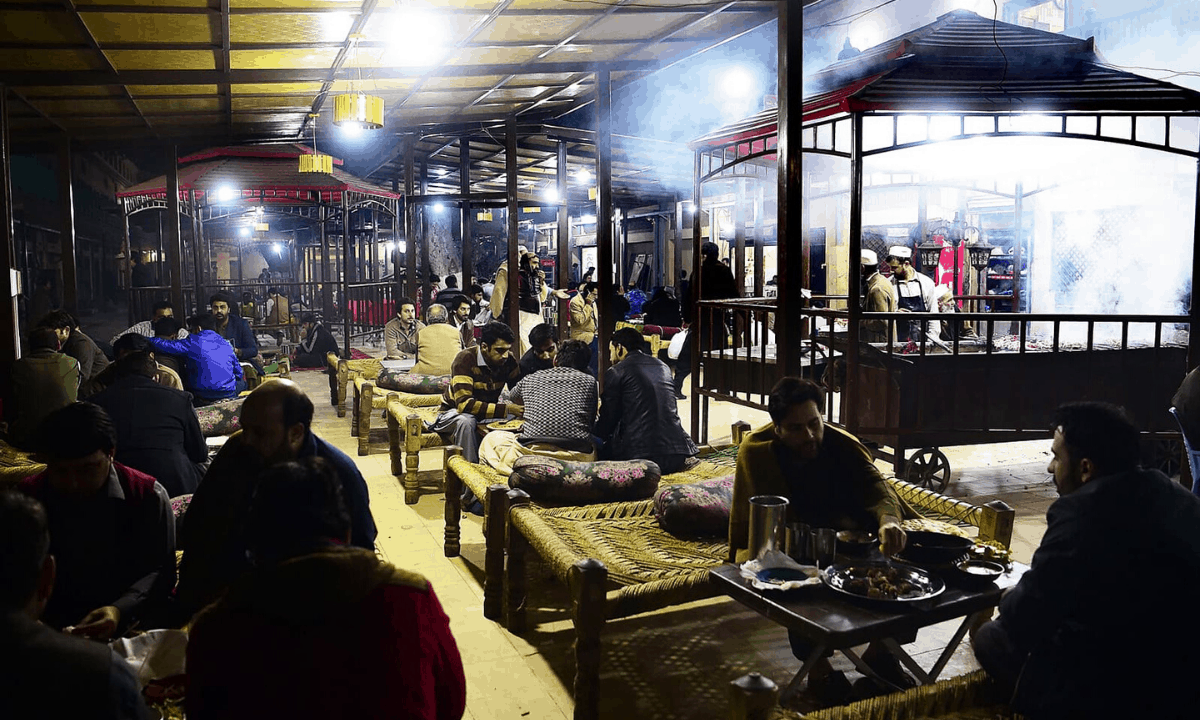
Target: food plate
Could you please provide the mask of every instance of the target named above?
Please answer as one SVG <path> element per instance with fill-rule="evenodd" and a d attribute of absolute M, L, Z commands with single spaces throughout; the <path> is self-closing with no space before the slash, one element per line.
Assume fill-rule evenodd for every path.
<path fill-rule="evenodd" d="M 510 420 L 502 420 L 486 424 L 489 430 L 514 431 L 518 431 L 522 429 L 524 425 L 524 420 L 520 419 L 514 419 Z"/>
<path fill-rule="evenodd" d="M 945 590 L 945 581 L 916 567 L 901 564 L 877 562 L 872 562 L 847 565 L 833 565 L 821 574 L 821 580 L 831 589 L 858 599 L 887 603 L 906 603 L 917 602 L 937 596 Z"/>
<path fill-rule="evenodd" d="M 792 590 L 822 583 L 817 567 L 797 564 L 785 555 L 776 551 L 764 553 L 762 558 L 745 562 L 740 567 L 740 574 L 758 590 Z"/>

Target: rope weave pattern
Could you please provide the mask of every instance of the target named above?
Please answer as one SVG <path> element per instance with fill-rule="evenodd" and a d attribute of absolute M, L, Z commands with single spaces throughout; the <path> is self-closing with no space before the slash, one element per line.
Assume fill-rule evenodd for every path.
<path fill-rule="evenodd" d="M 1021 716 L 1012 713 L 992 680 L 981 669 L 969 674 L 842 706 L 815 711 L 802 716 L 810 720 L 993 720 L 997 718 L 1019 720 Z M 800 718 L 799 714 L 780 709 L 774 718 Z"/>

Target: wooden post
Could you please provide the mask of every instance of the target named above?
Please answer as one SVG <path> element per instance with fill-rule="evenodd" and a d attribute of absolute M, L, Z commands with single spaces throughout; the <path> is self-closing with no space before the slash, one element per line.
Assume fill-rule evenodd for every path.
<path fill-rule="evenodd" d="M 13 219 L 13 200 L 11 182 L 11 153 L 9 135 L 8 93 L 6 87 L 0 83 L 0 270 L 3 274 L 3 282 L 7 288 L 3 302 L 6 307 L 0 308 L 0 360 L 10 361 L 21 358 L 21 350 L 17 298 L 20 290 L 16 268 L 15 237 Z M 37 322 L 38 318 L 28 318 L 31 325 Z"/>
<path fill-rule="evenodd" d="M 185 310 L 182 281 L 183 277 L 183 259 L 181 231 L 177 146 L 170 145 L 167 152 L 167 245 L 168 265 L 172 304 L 182 312 Z"/>
<path fill-rule="evenodd" d="M 203 229 L 198 216 L 198 208 L 194 189 L 188 191 L 189 203 L 189 212 L 191 216 L 194 284 L 194 291 L 197 314 L 205 311 L 207 304 L 204 294 L 204 282 L 206 261 L 203 250 Z M 232 313 L 240 304 L 240 298 L 234 298 L 235 307 L 229 309 Z"/>
<path fill-rule="evenodd" d="M 420 257 L 420 284 L 421 292 L 419 298 L 421 313 L 427 317 L 428 310 L 431 303 L 432 290 L 429 277 L 431 273 L 429 254 L 429 247 L 432 230 L 431 214 L 432 208 L 427 204 L 422 203 L 421 208 Z M 422 196 L 428 195 L 428 160 L 421 163 L 420 182 L 420 188 Z"/>
<path fill-rule="evenodd" d="M 404 479 L 405 503 L 411 505 L 417 502 L 419 495 L 419 454 L 421 446 L 421 435 L 424 430 L 424 423 L 418 414 L 409 414 L 405 420 L 405 465 Z"/>
<path fill-rule="evenodd" d="M 485 540 L 485 572 L 483 613 L 486 618 L 493 620 L 500 620 L 504 605 L 503 590 L 504 584 L 505 550 L 508 509 L 508 496 L 509 488 L 507 484 L 494 484 L 488 487 L 484 500 L 485 510 L 484 532 Z"/>
<path fill-rule="evenodd" d="M 415 190 L 415 137 L 410 135 L 406 140 L 405 153 L 404 181 L 405 185 L 405 251 L 406 267 L 403 297 L 415 299 L 418 293 L 418 286 L 416 263 L 416 206 L 412 201 Z M 397 306 L 386 316 L 390 318 L 394 314 L 398 314 L 399 309 L 397 297 Z"/>
<path fill-rule="evenodd" d="M 701 175 L 702 163 L 701 150 L 696 150 L 694 157 L 694 175 L 692 219 L 692 259 L 690 275 L 690 304 L 691 308 L 689 334 L 690 358 L 679 357 L 679 362 L 689 362 L 691 367 L 689 376 L 690 384 L 689 396 L 691 400 L 691 437 L 698 441 L 702 436 L 701 413 L 702 400 L 698 393 L 699 385 L 701 341 L 699 330 L 701 323 L 702 308 L 698 305 L 701 291 L 700 283 L 701 249 L 703 243 L 702 230 L 702 216 L 703 212 Z M 778 253 L 782 257 L 784 244 L 781 240 L 778 244 Z M 784 221 L 782 209 L 780 209 L 780 222 Z M 703 435 L 707 434 L 706 426 L 703 430 Z M 779 356 L 786 354 L 778 351 Z M 784 149 L 779 149 L 781 155 Z"/>
<path fill-rule="evenodd" d="M 62 296 L 64 309 L 73 314 L 78 314 L 77 255 L 73 200 L 73 171 L 71 147 L 69 136 L 63 135 L 58 144 L 58 175 L 60 215 L 60 254 L 62 265 Z"/>
<path fill-rule="evenodd" d="M 455 456 L 462 457 L 462 447 L 454 446 L 449 446 L 446 450 L 445 481 L 445 500 L 444 517 L 445 521 L 444 540 L 444 556 L 449 557 L 457 557 L 460 552 L 460 536 L 462 481 L 450 466 L 450 458 Z"/>
<path fill-rule="evenodd" d="M 759 298 L 764 297 L 765 276 L 766 272 L 764 254 L 765 232 L 764 211 L 764 192 L 761 184 L 755 189 L 755 210 L 754 214 L 755 222 L 754 247 L 753 253 L 754 259 L 754 283 L 753 296 Z M 765 342 L 765 337 L 761 340 Z"/>
<path fill-rule="evenodd" d="M 778 295 L 776 321 L 777 370 L 780 377 L 800 375 L 801 337 L 802 324 L 793 320 L 801 317 L 802 299 L 800 290 L 808 284 L 808 262 L 801 245 L 807 238 L 795 237 L 803 218 L 796 217 L 801 205 L 801 138 L 802 120 L 801 71 L 795 66 L 801 57 L 801 19 L 799 3 L 790 0 L 779 4 L 778 33 L 778 169 L 777 208 Z M 850 272 L 850 332 L 847 383 L 852 386 L 857 359 L 857 306 L 858 273 Z M 852 225 L 849 255 L 852 261 L 858 256 L 861 245 L 861 212 L 858 231 Z M 861 148 L 861 131 L 857 136 Z M 858 197 L 861 209 L 861 192 Z"/>
<path fill-rule="evenodd" d="M 350 231 L 350 213 L 347 190 L 343 189 L 341 196 L 341 215 L 342 239 L 341 248 L 343 267 L 340 298 L 339 303 L 343 312 L 343 324 L 344 340 L 343 357 L 349 360 L 352 356 L 351 349 L 352 317 L 351 302 L 349 295 L 350 278 L 353 272 Z"/>
<path fill-rule="evenodd" d="M 468 295 L 472 277 L 474 273 L 474 253 L 472 232 L 473 210 L 469 197 L 470 193 L 470 142 L 468 138 L 462 136 L 459 140 L 460 162 L 460 192 L 463 198 L 460 204 L 461 225 L 460 229 L 461 245 L 462 278 L 460 283 L 460 287 L 463 293 Z"/>
<path fill-rule="evenodd" d="M 322 288 L 323 321 L 331 326 L 333 321 L 333 303 L 332 294 L 334 278 L 330 247 L 330 240 L 327 225 L 329 218 L 328 207 L 322 204 L 319 209 L 319 222 L 322 259 L 322 270 L 321 274 Z M 339 417 L 344 417 L 344 398 L 340 405 Z M 344 394 L 344 384 L 340 392 Z"/>
<path fill-rule="evenodd" d="M 130 235 L 129 218 L 124 200 L 120 204 L 122 218 L 123 238 L 126 251 L 125 278 L 125 285 L 127 297 L 127 313 L 130 326 L 141 319 L 134 319 L 135 293 L 132 283 L 132 274 L 134 251 L 131 246 Z"/>
<path fill-rule="evenodd" d="M 608 68 L 596 71 L 596 112 L 597 122 L 596 145 L 596 179 L 597 185 L 596 214 L 597 278 L 599 282 L 597 303 L 599 319 L 598 326 L 598 369 L 601 391 L 609 361 L 609 343 L 616 324 L 612 314 L 612 298 L 614 293 L 613 260 L 613 210 L 611 177 L 612 163 L 611 77 Z"/>
<path fill-rule="evenodd" d="M 559 204 L 557 214 L 557 256 L 558 274 L 556 288 L 565 290 L 570 282 L 570 269 L 571 261 L 569 243 L 570 226 L 569 222 L 568 185 L 568 149 L 566 140 L 559 140 L 557 146 L 557 192 Z M 560 341 L 567 339 L 569 327 L 569 300 L 556 300 L 559 309 L 558 316 L 558 333 Z"/>
<path fill-rule="evenodd" d="M 510 516 L 514 510 L 529 505 L 532 499 L 523 490 L 515 489 L 507 493 L 507 511 L 504 524 L 508 562 L 504 572 L 504 594 L 503 603 L 505 626 L 511 632 L 518 635 L 524 633 L 526 622 L 526 557 L 529 546 L 527 538 L 512 524 Z"/>
<path fill-rule="evenodd" d="M 573 619 L 576 634 L 575 645 L 576 672 L 574 682 L 575 720 L 599 720 L 599 674 L 602 655 L 601 637 L 606 617 L 606 597 L 607 569 L 600 560 L 589 558 L 576 563 L 571 570 L 570 583 L 573 599 Z"/>
<path fill-rule="evenodd" d="M 518 234 L 519 230 L 517 141 L 515 116 L 511 116 L 506 120 L 505 127 L 506 186 L 508 246 L 507 251 L 507 280 L 506 317 L 499 320 L 508 322 L 514 334 L 513 354 L 519 358 L 524 349 L 520 347 L 519 304 L 519 279 Z"/>

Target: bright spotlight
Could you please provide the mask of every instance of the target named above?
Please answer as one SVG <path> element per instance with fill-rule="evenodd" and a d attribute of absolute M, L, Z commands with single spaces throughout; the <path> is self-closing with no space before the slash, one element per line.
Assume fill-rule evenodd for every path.
<path fill-rule="evenodd" d="M 387 242 L 385 245 L 386 252 L 390 253 L 395 250 L 396 246 L 394 242 Z"/>
<path fill-rule="evenodd" d="M 274 243 L 273 247 L 276 253 L 278 254 L 282 254 L 282 249 L 283 251 L 282 245 L 279 243 Z"/>
<path fill-rule="evenodd" d="M 237 190 L 231 186 L 225 185 L 217 188 L 216 192 L 216 196 L 219 201 L 226 202 L 233 201 L 238 195 Z"/>
<path fill-rule="evenodd" d="M 596 215 L 586 215 L 581 217 L 581 222 L 586 225 L 587 224 L 596 224 Z"/>
<path fill-rule="evenodd" d="M 551 203 L 556 203 L 559 199 L 557 188 L 550 186 L 543 193 L 543 199 Z"/>
<path fill-rule="evenodd" d="M 581 169 L 577 171 L 575 176 L 578 183 L 586 185 L 591 182 L 591 172 L 585 169 Z"/>
<path fill-rule="evenodd" d="M 731 67 L 722 73 L 719 80 L 719 86 L 722 94 L 731 99 L 747 98 L 756 94 L 756 83 L 753 74 L 745 68 L 739 67 Z"/>
<path fill-rule="evenodd" d="M 444 208 L 444 204 L 440 202 L 433 204 L 433 210 L 436 212 L 442 212 Z"/>
<path fill-rule="evenodd" d="M 352 122 L 344 123 L 340 126 L 342 134 L 347 138 L 357 138 L 361 136 L 363 131 L 363 127 L 360 123 Z"/>
<path fill-rule="evenodd" d="M 249 237 L 251 233 L 250 228 L 246 227 L 240 228 L 240 235 L 243 237 Z"/>

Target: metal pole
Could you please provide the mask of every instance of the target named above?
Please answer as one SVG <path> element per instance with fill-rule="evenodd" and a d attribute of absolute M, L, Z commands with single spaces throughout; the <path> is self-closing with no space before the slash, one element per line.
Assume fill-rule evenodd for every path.
<path fill-rule="evenodd" d="M 410 135 L 406 140 L 405 153 L 405 213 L 406 273 L 404 297 L 415 298 L 418 289 L 416 263 L 416 234 L 415 230 L 416 218 L 416 206 L 412 201 L 415 190 L 415 137 Z"/>
<path fill-rule="evenodd" d="M 1021 312 L 1021 272 L 1023 256 L 1023 183 L 1017 182 L 1015 189 L 1014 230 L 1013 236 L 1015 241 L 1013 253 L 1014 257 L 1014 266 L 1012 276 L 1013 287 L 1012 312 L 1017 313 Z M 977 294 L 987 295 L 986 287 L 987 266 L 985 265 L 983 272 L 983 283 Z"/>
<path fill-rule="evenodd" d="M 558 140 L 556 166 L 557 174 L 557 195 L 559 204 L 557 215 L 557 256 L 558 274 L 556 288 L 566 289 L 570 281 L 570 266 L 569 235 L 570 231 L 568 197 L 568 149 L 566 140 Z M 569 315 L 568 301 L 556 300 L 559 309 L 558 316 L 559 339 L 567 339 Z"/>
<path fill-rule="evenodd" d="M 329 234 L 327 226 L 330 214 L 326 205 L 322 204 L 319 210 L 319 220 L 321 251 L 321 270 L 322 300 L 324 321 L 332 325 L 334 314 L 333 310 L 332 287 L 334 280 L 333 268 L 331 256 Z"/>
<path fill-rule="evenodd" d="M 740 295 L 744 294 L 745 281 L 746 229 L 746 214 L 745 210 L 746 194 L 745 181 L 740 179 L 737 182 L 737 189 L 735 197 L 734 214 L 735 233 L 734 272 L 737 290 Z"/>
<path fill-rule="evenodd" d="M 763 188 L 760 183 L 755 191 L 755 210 L 754 214 L 755 222 L 754 245 L 754 288 L 753 292 L 754 296 L 760 298 L 764 297 L 765 274 L 766 274 L 764 252 L 765 235 L 764 220 L 764 195 Z"/>
<path fill-rule="evenodd" d="M 460 287 L 464 293 L 468 293 L 474 271 L 472 226 L 473 218 L 473 209 L 469 200 L 470 188 L 470 143 L 468 138 L 464 137 L 459 139 L 460 163 L 460 192 L 464 197 L 460 204 L 461 228 L 460 232 L 461 240 L 462 275 Z"/>
<path fill-rule="evenodd" d="M 0 343 L 2 347 L 0 359 L 15 360 L 21 358 L 17 297 L 20 289 L 16 274 L 15 241 L 11 179 L 11 153 L 9 135 L 8 93 L 5 85 L 0 85 L 0 261 L 7 289 L 5 303 L 7 307 L 0 309 Z M 30 317 L 30 324 L 38 320 Z"/>
<path fill-rule="evenodd" d="M 596 146 L 596 174 L 597 188 L 596 213 L 597 277 L 599 281 L 599 296 L 597 302 L 599 312 L 598 345 L 600 385 L 603 390 L 604 377 L 609 363 L 609 347 L 611 335 L 615 327 L 615 319 L 612 314 L 613 280 L 613 239 L 612 154 L 611 79 L 608 68 L 596 71 L 596 111 L 597 123 Z"/>
<path fill-rule="evenodd" d="M 421 205 L 421 229 L 420 238 L 421 246 L 420 253 L 421 267 L 420 271 L 421 303 L 421 311 L 427 314 L 430 303 L 431 293 L 431 286 L 429 278 L 431 271 L 429 257 L 429 246 L 432 233 L 432 224 L 429 206 Z M 428 194 L 428 160 L 421 163 L 421 175 L 420 179 L 422 195 Z"/>
<path fill-rule="evenodd" d="M 183 277 L 183 260 L 181 230 L 177 147 L 171 144 L 167 151 L 167 222 L 168 240 L 167 244 L 168 264 L 170 279 L 171 297 L 174 307 L 181 309 L 185 307 L 184 302 L 182 281 Z"/>
<path fill-rule="evenodd" d="M 691 433 L 692 439 L 699 439 L 701 435 L 701 399 L 698 395 L 700 364 L 701 340 L 699 331 L 702 311 L 698 304 L 700 296 L 700 274 L 702 235 L 702 192 L 701 177 L 702 159 L 701 150 L 696 150 L 694 162 L 694 172 L 692 234 L 692 253 L 690 291 L 690 311 L 690 358 L 680 358 L 677 362 L 686 362 L 690 363 Z"/>
<path fill-rule="evenodd" d="M 125 279 L 125 285 L 127 296 L 127 313 L 130 326 L 138 320 L 133 317 L 134 305 L 134 292 L 132 282 L 132 272 L 134 251 L 131 245 L 129 219 L 124 201 L 120 202 L 122 217 L 123 237 L 126 250 Z"/>
<path fill-rule="evenodd" d="M 78 286 L 76 260 L 77 256 L 73 200 L 73 173 L 71 149 L 69 136 L 63 135 L 58 145 L 60 225 L 60 257 L 62 262 L 63 308 L 74 315 L 78 312 Z"/>
<path fill-rule="evenodd" d="M 778 207 L 777 211 L 778 295 L 776 321 L 777 370 L 780 377 L 800 374 L 801 344 L 801 324 L 792 319 L 801 317 L 802 299 L 800 290 L 808 284 L 807 260 L 792 233 L 799 230 L 803 218 L 794 218 L 792 213 L 800 208 L 802 199 L 801 184 L 801 74 L 798 68 L 792 68 L 789 59 L 797 62 L 800 57 L 801 19 L 798 2 L 791 1 L 780 3 L 778 26 Z M 852 139 L 859 151 L 857 184 L 852 176 L 852 199 L 849 256 L 853 264 L 861 253 L 861 115 L 855 115 Z M 859 272 L 849 272 L 850 318 L 848 351 L 847 393 L 849 397 L 857 362 Z"/>
<path fill-rule="evenodd" d="M 189 208 L 191 215 L 195 303 L 197 307 L 197 313 L 203 313 L 206 305 L 203 288 L 205 275 L 204 270 L 205 261 L 203 250 L 202 226 L 199 220 L 197 203 L 194 188 L 189 193 Z M 240 304 L 240 300 L 235 297 L 235 304 Z M 266 254 L 264 250 L 264 258 Z"/>
<path fill-rule="evenodd" d="M 1189 345 L 1187 365 L 1189 370 L 1200 364 L 1200 285 L 1198 281 L 1200 277 L 1200 160 L 1197 165 L 1196 197 L 1194 209 L 1194 219 L 1191 300 L 1189 311 L 1190 318 L 1189 327 Z"/>
<path fill-rule="evenodd" d="M 348 191 L 342 190 L 341 197 L 342 254 L 343 268 L 340 299 L 340 303 L 343 313 L 344 350 L 343 355 L 347 360 L 352 357 L 351 350 L 352 314 L 349 293 L 350 280 L 353 269 L 353 259 L 351 251 L 352 240 L 350 234 L 351 220 L 348 199 Z M 368 302 L 364 301 L 363 311 L 369 317 L 370 310 Z"/>
<path fill-rule="evenodd" d="M 507 321 L 517 338 L 514 347 L 519 358 L 520 346 L 519 311 L 518 214 L 517 182 L 518 178 L 516 122 L 515 116 L 509 116 L 505 122 L 507 219 L 508 239 L 507 266 L 508 294 L 505 303 L 507 307 Z"/>

